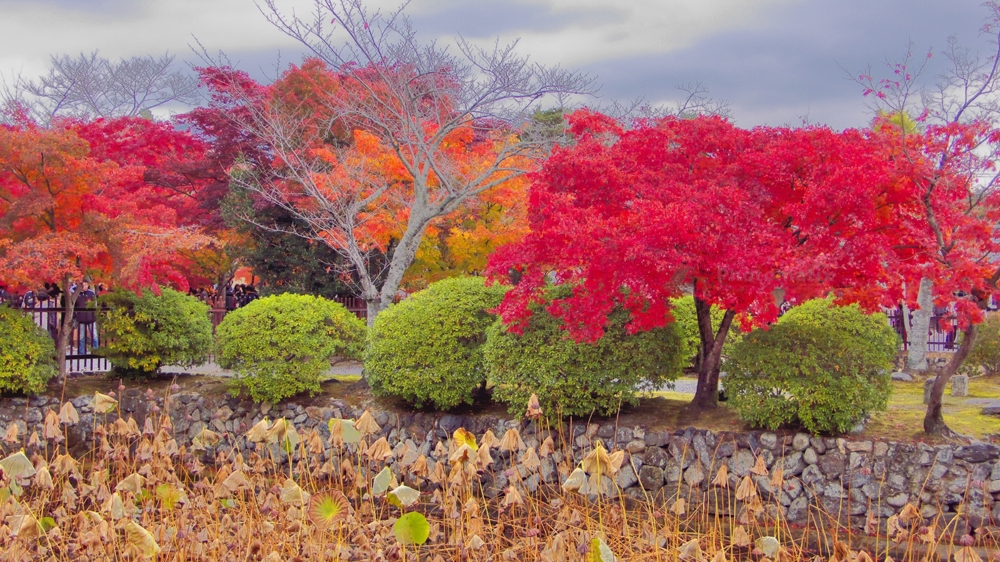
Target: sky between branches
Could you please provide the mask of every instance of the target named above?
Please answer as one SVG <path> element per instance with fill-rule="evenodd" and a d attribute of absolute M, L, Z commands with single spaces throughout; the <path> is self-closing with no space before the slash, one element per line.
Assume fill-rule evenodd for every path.
<path fill-rule="evenodd" d="M 654 103 L 679 99 L 676 85 L 701 82 L 711 88 L 711 96 L 730 102 L 734 119 L 740 126 L 799 124 L 804 120 L 839 128 L 865 126 L 871 117 L 858 86 L 850 81 L 843 68 L 858 72 L 870 64 L 881 72 L 886 58 L 899 58 L 911 40 L 917 53 L 942 52 L 950 35 L 957 35 L 962 43 L 988 52 L 989 47 L 978 35 L 985 11 L 976 0 L 482 0 L 414 0 L 408 9 L 416 28 L 426 36 L 447 39 L 459 34 L 476 41 L 521 38 L 521 51 L 540 62 L 584 70 L 598 77 L 602 97 L 626 101 L 641 96 Z M 196 65 L 200 61 L 190 48 L 198 39 L 210 52 L 225 51 L 238 66 L 261 80 L 274 75 L 279 53 L 283 64 L 299 61 L 304 50 L 268 23 L 251 0 L 0 0 L 0 71 L 6 79 L 18 72 L 29 78 L 44 72 L 50 54 L 77 54 L 98 49 L 105 58 L 172 52 L 182 61 Z M 282 4 L 303 14 L 312 4 L 311 0 L 285 0 Z M 930 62 L 927 80 L 946 62 L 940 55 Z M 389 9 L 398 5 L 397 0 L 371 2 Z"/>

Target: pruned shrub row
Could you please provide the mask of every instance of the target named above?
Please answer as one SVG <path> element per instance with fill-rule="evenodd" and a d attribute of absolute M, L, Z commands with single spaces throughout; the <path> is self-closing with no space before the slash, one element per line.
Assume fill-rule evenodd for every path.
<path fill-rule="evenodd" d="M 543 411 L 550 417 L 614 414 L 623 404 L 632 403 L 643 389 L 657 389 L 677 377 L 694 359 L 697 335 L 691 299 L 678 299 L 674 304 L 675 321 L 662 328 L 636 334 L 626 333 L 627 311 L 617 309 L 611 316 L 603 337 L 593 343 L 572 341 L 543 303 L 537 305 L 524 332 L 514 334 L 488 312 L 502 299 L 502 293 L 478 279 L 461 279 L 438 283 L 382 313 L 369 331 L 365 368 L 375 394 L 396 397 L 415 405 L 446 409 L 473 403 L 477 389 L 492 389 L 492 399 L 507 404 L 512 415 L 524 415 L 530 396 L 536 393 Z M 899 342 L 883 314 L 868 315 L 855 306 L 835 307 L 830 300 L 814 300 L 792 309 L 770 328 L 729 338 L 725 348 L 726 392 L 741 418 L 757 427 L 800 426 L 815 433 L 846 431 L 866 415 L 886 408 L 891 388 L 888 373 Z M 554 287 L 548 297 L 556 300 L 566 288 Z"/>

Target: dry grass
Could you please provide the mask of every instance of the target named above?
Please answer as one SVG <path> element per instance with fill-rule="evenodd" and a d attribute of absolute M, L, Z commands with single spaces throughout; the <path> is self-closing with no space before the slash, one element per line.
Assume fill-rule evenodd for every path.
<path fill-rule="evenodd" d="M 625 458 L 623 453 L 593 448 L 581 464 L 573 463 L 559 436 L 528 449 L 515 430 L 474 443 L 461 436 L 438 444 L 440 464 L 421 457 L 396 475 L 378 475 L 390 464 L 406 457 L 406 451 L 390 451 L 370 415 L 352 425 L 361 431 L 353 436 L 344 422 L 334 421 L 328 440 L 315 431 L 301 432 L 283 420 L 263 423 L 235 439 L 253 442 L 256 448 L 243 457 L 208 429 L 199 434 L 190 450 L 176 446 L 166 414 L 141 427 L 111 411 L 95 429 L 102 438 L 91 451 L 74 460 L 62 444 L 66 428 L 78 422 L 72 407 L 64 405 L 59 414 L 51 413 L 43 436 L 6 435 L 2 443 L 4 472 L 0 480 L 0 560 L 70 560 L 77 562 L 105 560 L 410 560 L 449 561 L 526 560 L 577 561 L 608 547 L 620 561 L 741 560 L 790 562 L 835 556 L 840 562 L 861 562 L 890 555 L 897 561 L 925 560 L 928 548 L 944 558 L 961 551 L 940 538 L 954 528 L 943 519 L 927 526 L 915 519 L 896 518 L 888 530 L 870 517 L 867 534 L 852 532 L 836 514 L 814 511 L 809 526 L 793 528 L 783 518 L 777 505 L 750 477 L 718 479 L 701 498 L 732 507 L 727 514 L 710 511 L 680 486 L 657 497 L 626 499 L 579 493 L 605 486 L 615 491 L 612 479 Z M 539 470 L 539 458 L 552 460 L 561 476 L 576 476 L 585 490 L 545 488 L 529 495 L 521 483 Z M 430 522 L 425 544 L 402 544 L 393 529 L 403 512 L 418 512 Z M 504 471 L 511 484 L 491 499 L 480 481 L 495 478 L 492 458 L 513 457 L 513 468 Z M 423 491 L 408 508 L 392 504 L 386 494 L 400 484 Z M 781 487 L 784 476 L 763 471 L 760 476 Z M 995 536 L 975 539 L 995 546 Z M 966 548 L 965 559 L 984 550 Z M 413 494 L 397 488 L 398 498 Z M 400 481 L 377 484 L 380 478 Z"/>

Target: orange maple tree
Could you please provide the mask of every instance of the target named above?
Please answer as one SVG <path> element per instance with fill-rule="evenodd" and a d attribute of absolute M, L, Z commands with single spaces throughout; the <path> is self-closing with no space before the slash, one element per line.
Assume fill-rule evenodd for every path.
<path fill-rule="evenodd" d="M 61 372 L 65 376 L 65 357 L 71 331 L 77 290 L 71 284 L 89 275 L 126 288 L 157 287 L 163 282 L 186 289 L 188 281 L 173 265 L 179 249 L 201 247 L 210 240 L 195 227 L 179 224 L 177 213 L 141 195 L 142 178 L 148 167 L 135 164 L 122 165 L 110 159 L 95 156 L 91 146 L 72 127 L 58 126 L 47 128 L 25 125 L 0 127 L 0 269 L 6 282 L 23 287 L 32 287 L 43 281 L 60 281 L 65 292 L 65 311 L 57 347 Z"/>
<path fill-rule="evenodd" d="M 336 72 L 320 60 L 309 60 L 292 67 L 270 87 L 259 86 L 241 73 L 225 68 L 204 69 L 205 81 L 226 100 L 223 106 L 268 147 L 269 162 L 237 163 L 232 172 L 234 186 L 253 197 L 254 204 L 281 207 L 308 227 L 293 234 L 321 242 L 342 255 L 350 268 L 339 272 L 369 304 L 371 318 L 395 296 L 398 287 L 418 288 L 445 276 L 483 271 L 487 256 L 498 243 L 518 241 L 524 234 L 527 187 L 521 176 L 533 167 L 533 155 L 514 130 L 499 121 L 480 120 L 457 112 L 435 83 L 440 77 L 414 76 L 411 67 L 367 68 Z M 407 97 L 392 90 L 399 85 L 386 77 L 399 80 L 409 76 L 409 87 L 424 94 Z M 280 230 L 275 224 L 258 224 L 262 229 Z"/>

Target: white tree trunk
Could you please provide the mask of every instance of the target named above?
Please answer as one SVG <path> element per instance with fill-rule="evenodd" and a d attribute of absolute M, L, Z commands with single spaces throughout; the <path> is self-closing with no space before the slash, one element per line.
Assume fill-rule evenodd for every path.
<path fill-rule="evenodd" d="M 919 309 L 912 312 L 913 317 L 907 332 L 908 341 L 906 369 L 910 371 L 926 371 L 928 367 L 927 358 L 929 325 L 933 310 L 933 302 L 932 293 L 933 285 L 931 280 L 927 278 L 922 278 L 919 287 L 917 301 Z"/>

